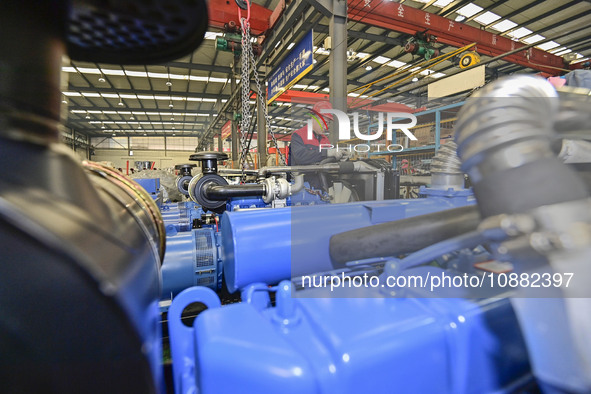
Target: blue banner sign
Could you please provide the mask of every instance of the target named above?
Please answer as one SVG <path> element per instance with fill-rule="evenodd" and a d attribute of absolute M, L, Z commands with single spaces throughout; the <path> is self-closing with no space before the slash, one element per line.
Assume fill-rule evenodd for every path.
<path fill-rule="evenodd" d="M 280 64 L 270 75 L 268 79 L 268 104 L 273 101 L 309 72 L 313 67 L 313 31 L 311 30 L 306 35 L 298 44 L 294 46 L 290 52 L 283 60 Z"/>

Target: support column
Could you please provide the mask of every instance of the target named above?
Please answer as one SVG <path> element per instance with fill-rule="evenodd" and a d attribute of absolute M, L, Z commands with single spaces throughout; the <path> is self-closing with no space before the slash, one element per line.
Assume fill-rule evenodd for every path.
<path fill-rule="evenodd" d="M 218 150 L 219 152 L 223 152 L 223 143 L 222 134 L 221 131 L 218 135 Z"/>
<path fill-rule="evenodd" d="M 259 168 L 264 167 L 267 161 L 267 135 L 266 120 L 264 116 L 264 112 L 266 104 L 266 97 L 262 97 L 264 98 L 261 100 L 257 98 L 257 148 L 259 156 Z M 264 84 L 264 80 L 260 83 Z"/>
<path fill-rule="evenodd" d="M 347 13 L 347 0 L 332 0 L 333 10 L 329 25 L 329 34 L 331 38 L 331 51 L 329 57 L 330 66 L 329 71 L 329 79 L 330 101 L 334 109 L 347 112 Z M 338 123 L 334 121 L 329 135 L 329 139 L 333 145 L 338 142 Z"/>

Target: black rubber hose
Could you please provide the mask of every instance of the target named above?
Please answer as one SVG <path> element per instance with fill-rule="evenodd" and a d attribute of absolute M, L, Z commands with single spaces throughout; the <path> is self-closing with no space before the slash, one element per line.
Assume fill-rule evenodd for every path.
<path fill-rule="evenodd" d="M 211 184 L 206 186 L 205 190 L 205 195 L 208 199 L 215 200 L 226 200 L 233 197 L 247 197 L 262 196 L 266 194 L 266 184 L 227 185 L 217 185 Z"/>
<path fill-rule="evenodd" d="M 331 236 L 329 250 L 332 263 L 335 269 L 344 267 L 347 262 L 371 258 L 394 256 L 414 252 L 437 242 L 463 234 L 476 229 L 481 219 L 476 205 L 447 210 L 366 227 Z"/>

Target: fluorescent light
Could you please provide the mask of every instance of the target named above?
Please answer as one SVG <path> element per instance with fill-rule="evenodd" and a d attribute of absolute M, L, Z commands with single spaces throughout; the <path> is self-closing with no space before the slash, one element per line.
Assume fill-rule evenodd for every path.
<path fill-rule="evenodd" d="M 508 36 L 518 39 L 519 39 L 522 37 L 529 35 L 533 33 L 532 31 L 524 27 L 521 27 L 509 33 L 508 32 Z"/>
<path fill-rule="evenodd" d="M 517 26 L 517 23 L 515 23 L 507 19 L 504 20 L 492 26 L 491 28 L 500 32 L 503 32 L 513 28 Z"/>
<path fill-rule="evenodd" d="M 457 13 L 466 17 L 470 17 L 481 11 L 483 8 L 476 5 L 472 3 L 469 3 L 463 7 L 458 10 Z"/>
<path fill-rule="evenodd" d="M 419 73 L 419 74 L 427 76 L 433 74 L 434 72 L 433 70 L 427 69 L 428 70 L 424 70 Z"/>
<path fill-rule="evenodd" d="M 436 73 L 429 76 L 435 78 L 440 78 L 446 75 L 446 74 L 438 72 L 439 73 Z"/>
<path fill-rule="evenodd" d="M 228 79 L 226 78 L 221 78 L 209 77 L 209 81 L 207 82 L 212 82 L 227 83 L 228 81 Z"/>
<path fill-rule="evenodd" d="M 538 34 L 535 35 L 530 37 L 528 37 L 522 41 L 528 44 L 532 44 L 541 41 L 545 39 L 545 37 Z"/>
<path fill-rule="evenodd" d="M 550 49 L 555 48 L 560 46 L 561 45 L 553 41 L 549 41 L 536 47 L 538 48 L 546 51 Z"/>
<path fill-rule="evenodd" d="M 377 56 L 377 57 L 373 59 L 373 61 L 379 64 L 383 64 L 391 61 L 391 59 L 383 56 Z"/>
<path fill-rule="evenodd" d="M 487 25 L 491 23 L 496 21 L 502 17 L 498 15 L 489 11 L 488 11 L 483 14 L 473 19 L 477 22 L 483 25 Z"/>
<path fill-rule="evenodd" d="M 407 63 L 402 62 L 395 60 L 387 64 L 388 66 L 398 68 L 405 66 Z"/>
<path fill-rule="evenodd" d="M 141 77 L 148 77 L 147 72 L 139 71 L 133 71 L 125 70 L 125 74 L 128 76 Z"/>
<path fill-rule="evenodd" d="M 66 96 L 75 97 L 79 97 L 82 95 L 78 92 L 69 92 L 65 91 L 67 92 L 61 92 Z"/>
<path fill-rule="evenodd" d="M 555 54 L 559 52 L 561 52 L 565 50 L 567 50 L 567 48 L 565 47 L 557 47 L 559 48 L 554 48 L 548 51 L 551 52 L 549 53 Z"/>
<path fill-rule="evenodd" d="M 290 43 L 287 48 L 289 50 L 291 50 L 295 44 L 294 43 Z"/>
<path fill-rule="evenodd" d="M 82 95 L 84 97 L 89 97 L 98 98 L 102 96 L 98 93 L 90 92 L 83 92 Z"/>
<path fill-rule="evenodd" d="M 292 88 L 297 89 L 306 89 L 307 85 L 297 84 L 293 85 L 292 84 Z"/>
<path fill-rule="evenodd" d="M 353 97 L 359 97 L 359 94 L 355 93 L 348 93 L 348 96 Z"/>
<path fill-rule="evenodd" d="M 570 49 L 566 49 L 564 50 L 559 52 L 553 53 L 557 56 L 562 56 L 568 53 L 572 52 L 572 50 Z"/>
<path fill-rule="evenodd" d="M 582 59 L 583 57 L 583 55 L 579 53 L 574 54 L 576 55 L 576 59 Z"/>

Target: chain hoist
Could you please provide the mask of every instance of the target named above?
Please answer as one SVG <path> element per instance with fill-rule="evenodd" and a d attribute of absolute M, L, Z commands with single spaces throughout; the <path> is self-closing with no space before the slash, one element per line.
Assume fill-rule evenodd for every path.
<path fill-rule="evenodd" d="M 286 163 L 283 153 L 279 150 L 278 142 L 274 133 L 271 128 L 271 124 L 265 100 L 265 95 L 262 90 L 252 46 L 250 31 L 250 6 L 251 4 L 249 0 L 236 0 L 239 7 L 239 17 L 241 25 L 242 35 L 241 43 L 242 47 L 241 60 L 242 64 L 241 71 L 241 92 L 242 108 L 241 131 L 241 145 L 242 151 L 240 157 L 240 163 L 242 170 L 242 182 L 245 178 L 245 171 L 247 167 L 247 158 L 249 148 L 247 142 L 247 135 L 251 125 L 250 96 L 250 71 L 252 70 L 257 91 L 257 97 L 263 110 L 263 114 L 265 121 L 265 126 L 272 139 L 274 145 L 280 157 L 281 165 L 285 165 Z M 243 18 L 241 13 L 241 9 L 247 9 L 247 17 Z"/>

